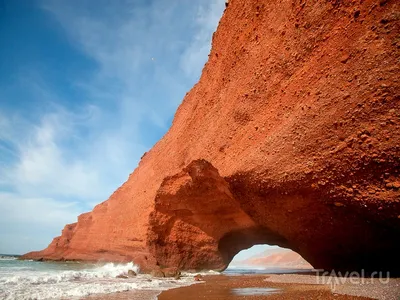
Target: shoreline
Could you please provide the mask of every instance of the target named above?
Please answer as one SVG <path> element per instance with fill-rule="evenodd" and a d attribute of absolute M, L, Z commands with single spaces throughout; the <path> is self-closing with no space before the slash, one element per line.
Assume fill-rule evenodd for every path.
<path fill-rule="evenodd" d="M 141 300 L 149 299 L 162 300 L 181 300 L 190 298 L 194 300 L 199 299 L 221 300 L 230 299 L 272 299 L 367 299 L 400 300 L 400 278 L 390 277 L 357 277 L 357 272 L 351 272 L 350 275 L 335 276 L 341 272 L 334 273 L 322 272 L 320 270 L 273 268 L 260 269 L 234 268 L 222 273 L 207 271 L 197 273 L 183 272 L 181 278 L 165 277 L 154 277 L 147 274 L 139 274 L 135 277 L 115 279 L 118 274 L 126 273 L 134 267 L 130 265 L 114 265 L 110 266 L 107 264 L 93 269 L 89 268 L 71 268 L 63 269 L 56 268 L 55 271 L 72 271 L 67 275 L 73 279 L 74 272 L 78 272 L 78 276 L 87 284 L 84 295 L 80 296 L 74 292 L 66 298 L 65 294 L 59 299 L 64 300 L 70 299 L 105 300 L 120 300 L 124 299 Z M 72 288 L 76 288 L 76 280 L 70 280 Z M 91 278 L 98 278 L 94 282 Z M 331 276 L 325 274 L 336 274 Z M 93 273 L 98 275 L 93 277 Z M 47 276 L 43 280 L 48 280 Z"/>
<path fill-rule="evenodd" d="M 383 283 L 377 280 L 371 280 L 371 278 L 365 278 L 357 284 L 349 278 L 342 278 L 338 277 L 330 279 L 335 279 L 340 283 L 335 286 L 333 290 L 331 284 L 323 283 L 322 278 L 318 278 L 315 274 L 300 274 L 268 274 L 246 275 L 214 275 L 204 276 L 204 283 L 171 289 L 162 292 L 157 299 L 162 300 L 186 299 L 187 295 L 190 295 L 191 299 L 212 299 L 216 300 L 235 299 L 243 299 L 243 295 L 248 299 L 314 299 L 371 299 L 394 300 L 400 299 L 400 278 L 390 278 L 387 283 Z"/>
<path fill-rule="evenodd" d="M 387 283 L 383 283 L 366 278 L 357 284 L 353 282 L 348 278 L 332 277 L 338 282 L 333 291 L 331 284 L 326 279 L 324 284 L 322 277 L 318 278 L 315 274 L 309 273 L 293 273 L 283 274 L 230 274 L 208 275 L 202 276 L 202 281 L 193 281 L 190 285 L 172 288 L 167 290 L 135 290 L 110 294 L 96 295 L 90 296 L 83 298 L 89 300 L 115 300 L 130 299 L 134 300 L 138 299 L 173 300 L 187 300 L 189 295 L 191 300 L 202 299 L 218 300 L 239 299 L 259 300 L 264 299 L 278 300 L 287 299 L 330 299 L 341 300 L 347 299 L 362 300 L 369 299 L 398 300 L 400 297 L 400 278 L 391 278 Z"/>
<path fill-rule="evenodd" d="M 191 300 L 202 299 L 218 300 L 243 299 L 253 300 L 268 299 L 274 300 L 291 299 L 307 299 L 364 300 L 369 299 L 398 300 L 400 296 L 400 278 L 390 278 L 389 284 L 383 284 L 377 281 L 372 282 L 366 278 L 363 284 L 354 284 L 349 279 L 344 281 L 337 285 L 333 292 L 330 285 L 325 283 L 317 282 L 318 277 L 312 274 L 265 274 L 229 275 L 225 274 L 215 275 L 207 275 L 202 277 L 202 282 L 195 281 L 190 285 L 172 288 L 167 290 L 136 290 L 111 294 L 95 295 L 83 298 L 89 300 L 115 300 L 130 299 L 134 300 L 138 299 L 142 300 L 146 299 L 167 300 L 187 300 L 189 295 Z"/>
<path fill-rule="evenodd" d="M 92 300 L 123 300 L 127 299 L 134 300 L 157 300 L 162 291 L 152 290 L 132 290 L 130 291 L 120 292 L 108 294 L 97 294 L 85 297 L 79 299 Z M 69 300 L 67 299 L 61 299 L 64 300 Z"/>
<path fill-rule="evenodd" d="M 330 291 L 329 287 L 324 285 L 310 284 L 284 283 L 265 281 L 270 278 L 270 274 L 260 275 L 233 275 L 212 275 L 204 277 L 204 283 L 162 291 L 158 298 L 160 300 L 185 300 L 189 294 L 192 300 L 201 299 L 223 300 L 234 299 L 243 299 L 244 295 L 246 299 L 254 300 L 263 299 L 269 299 L 273 300 L 278 299 L 351 299 L 363 300 L 372 298 L 365 297 L 335 294 Z"/>

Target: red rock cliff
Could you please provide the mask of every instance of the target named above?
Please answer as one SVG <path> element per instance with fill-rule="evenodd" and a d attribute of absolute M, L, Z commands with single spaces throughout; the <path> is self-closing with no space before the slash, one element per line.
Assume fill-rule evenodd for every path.
<path fill-rule="evenodd" d="M 317 268 L 385 270 L 399 271 L 400 235 L 400 166 L 399 103 L 400 13 L 398 1 L 300 1 L 296 0 L 264 1 L 231 0 L 213 37 L 212 51 L 199 81 L 187 95 L 176 113 L 171 129 L 143 158 L 128 180 L 106 201 L 96 206 L 92 212 L 80 216 L 77 223 L 65 227 L 60 237 L 54 239 L 46 250 L 27 254 L 25 258 L 125 261 L 133 260 L 146 270 L 156 267 L 176 266 L 185 269 L 224 269 L 238 251 L 256 244 L 275 244 L 293 249 Z"/>

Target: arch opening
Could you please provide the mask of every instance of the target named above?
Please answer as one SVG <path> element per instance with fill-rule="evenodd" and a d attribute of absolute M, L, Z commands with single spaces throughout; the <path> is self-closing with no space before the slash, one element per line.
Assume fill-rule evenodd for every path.
<path fill-rule="evenodd" d="M 307 272 L 313 270 L 313 267 L 298 253 L 290 249 L 281 247 L 274 245 L 262 244 L 258 244 L 237 253 L 228 266 L 225 272 L 230 273 L 238 272 L 238 270 L 251 270 L 251 272 L 275 272 L 279 273 L 296 272 Z"/>
<path fill-rule="evenodd" d="M 230 232 L 224 235 L 219 241 L 218 245 L 218 249 L 222 256 L 226 266 L 228 266 L 236 255 L 243 250 L 248 249 L 256 245 L 276 245 L 282 247 L 288 248 L 288 242 L 286 239 L 279 235 L 266 228 L 260 227 L 253 227 L 249 228 L 236 230 Z"/>

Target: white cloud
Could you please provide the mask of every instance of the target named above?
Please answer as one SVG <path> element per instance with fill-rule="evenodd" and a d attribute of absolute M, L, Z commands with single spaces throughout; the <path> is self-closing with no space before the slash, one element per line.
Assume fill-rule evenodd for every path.
<path fill-rule="evenodd" d="M 42 197 L 69 197 L 90 200 L 104 200 L 107 194 L 112 192 L 116 183 L 106 179 L 106 174 L 99 173 L 104 165 L 102 161 L 113 163 L 120 166 L 122 162 L 117 163 L 115 156 L 124 157 L 123 151 L 127 151 L 128 147 L 124 146 L 122 140 L 119 144 L 116 136 L 107 137 L 107 134 L 96 139 L 94 144 L 86 144 L 84 140 L 75 141 L 75 135 L 79 135 L 78 116 L 60 111 L 44 115 L 41 119 L 39 124 L 31 124 L 24 120 L 20 120 L 25 126 L 25 130 L 21 132 L 15 131 L 8 141 L 16 150 L 15 154 L 18 158 L 16 162 L 0 171 L 2 181 L 7 183 L 22 196 L 31 195 Z M 108 147 L 106 142 L 99 151 L 93 148 L 101 140 L 112 141 L 114 147 Z M 15 119 L 13 123 L 17 127 L 23 127 Z M 82 145 L 72 146 L 74 142 Z M 142 151 L 139 145 L 137 150 Z"/>

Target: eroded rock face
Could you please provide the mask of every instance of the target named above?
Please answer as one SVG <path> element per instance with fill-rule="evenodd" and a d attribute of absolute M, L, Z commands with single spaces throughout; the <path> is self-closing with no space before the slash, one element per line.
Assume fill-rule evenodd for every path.
<path fill-rule="evenodd" d="M 155 199 L 155 211 L 150 215 L 148 244 L 152 253 L 156 254 L 156 259 L 161 265 L 176 266 L 182 269 L 224 269 L 238 251 L 252 246 L 257 239 L 261 242 L 263 230 L 244 212 L 230 191 L 229 184 L 221 177 L 216 169 L 208 162 L 204 160 L 196 160 L 191 163 L 178 174 L 164 179 Z M 243 236 L 240 241 L 231 242 L 230 239 L 239 237 Z M 230 237 L 233 233 L 234 237 Z"/>
<path fill-rule="evenodd" d="M 224 269 L 238 251 L 259 243 L 275 244 L 293 249 L 317 268 L 334 268 L 338 270 L 400 270 L 398 237 L 400 233 L 400 151 L 399 20 L 400 10 L 398 1 L 311 1 L 255 1 L 231 0 L 213 38 L 213 47 L 199 82 L 188 94 L 177 111 L 171 129 L 143 158 L 138 167 L 112 196 L 89 213 L 82 215 L 44 250 L 27 254 L 26 258 L 128 261 L 134 260 L 145 270 L 170 267 L 185 269 Z"/>

